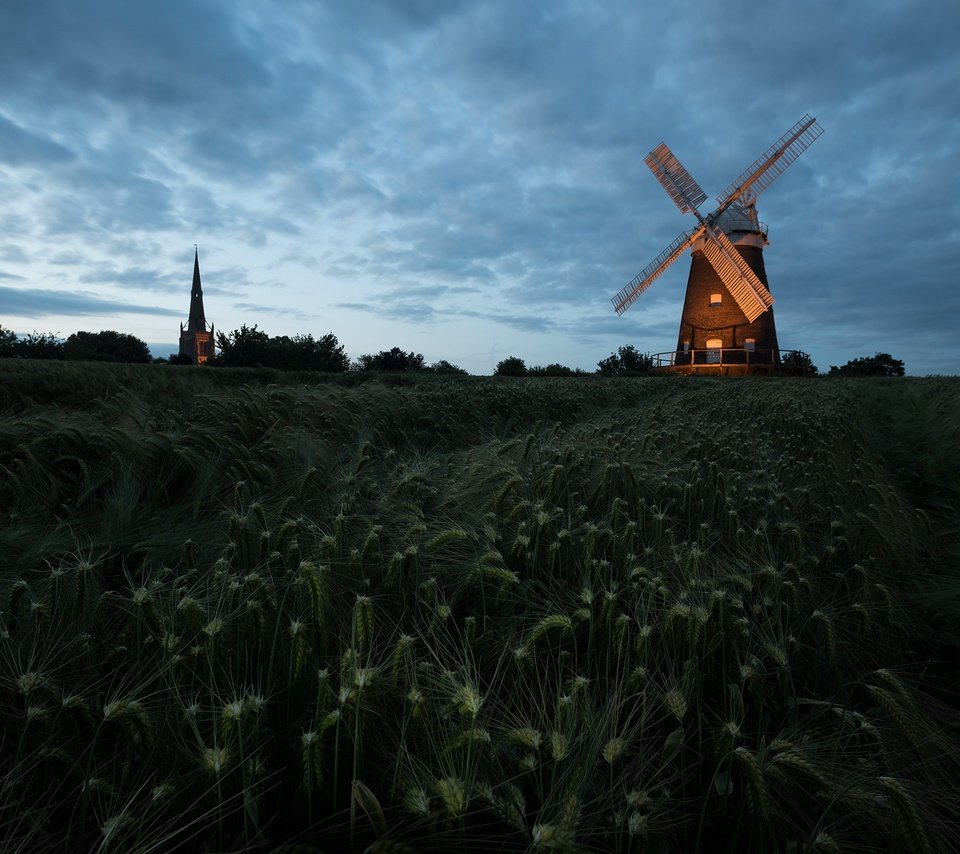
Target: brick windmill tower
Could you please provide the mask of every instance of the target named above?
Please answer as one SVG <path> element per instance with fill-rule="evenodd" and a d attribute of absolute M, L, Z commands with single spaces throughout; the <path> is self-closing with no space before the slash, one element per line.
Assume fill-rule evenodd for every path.
<path fill-rule="evenodd" d="M 180 330 L 179 355 L 190 357 L 194 365 L 201 365 L 214 355 L 214 328 L 212 323 L 208 330 L 206 326 L 197 249 L 195 247 L 195 258 L 189 315 L 186 329 L 181 322 Z"/>
<path fill-rule="evenodd" d="M 781 361 L 763 257 L 763 249 L 767 244 L 767 227 L 757 219 L 756 198 L 824 132 L 813 117 L 804 116 L 717 197 L 718 209 L 704 218 L 697 208 L 706 198 L 706 194 L 663 142 L 644 161 L 682 213 L 693 212 L 699 225 L 680 234 L 666 249 L 611 300 L 620 315 L 689 247 L 693 249 L 676 351 L 660 355 L 658 367 L 688 373 L 765 373 L 775 370 Z"/>

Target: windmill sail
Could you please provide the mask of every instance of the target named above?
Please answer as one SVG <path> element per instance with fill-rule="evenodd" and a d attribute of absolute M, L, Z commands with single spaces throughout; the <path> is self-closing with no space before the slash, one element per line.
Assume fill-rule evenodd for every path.
<path fill-rule="evenodd" d="M 823 129 L 809 115 L 805 115 L 756 161 L 752 164 L 717 197 L 717 201 L 720 206 L 716 214 L 726 208 L 732 201 L 745 195 L 749 191 L 754 198 L 772 183 L 780 175 L 823 133 Z"/>
<path fill-rule="evenodd" d="M 718 339 L 723 342 L 721 349 L 744 349 L 747 367 L 751 364 L 750 352 L 765 350 L 770 365 L 779 359 L 772 307 L 774 300 L 765 283 L 763 248 L 767 243 L 766 226 L 758 221 L 752 201 L 769 186 L 824 132 L 814 118 L 806 114 L 717 197 L 718 209 L 705 217 L 698 208 L 707 198 L 703 190 L 664 142 L 654 148 L 644 160 L 649 169 L 682 213 L 693 212 L 699 224 L 683 233 L 610 300 L 618 314 L 623 314 L 640 296 L 689 246 L 693 248 L 676 356 L 688 359 L 680 364 L 694 366 L 694 354 L 705 349 L 716 349 Z M 740 310 L 716 309 L 721 303 L 717 278 Z"/>
<path fill-rule="evenodd" d="M 702 232 L 702 228 L 682 232 L 672 243 L 620 291 L 611 300 L 618 315 L 622 314 L 646 289 L 661 274 L 685 251 Z"/>
<path fill-rule="evenodd" d="M 766 286 L 762 283 L 721 229 L 708 225 L 705 228 L 707 238 L 704 243 L 703 252 L 727 289 L 751 323 L 760 315 L 771 307 L 774 301 Z"/>
<path fill-rule="evenodd" d="M 696 207 L 706 199 L 706 194 L 672 152 L 665 144 L 661 142 L 645 159 L 645 163 L 673 200 L 682 213 L 696 211 Z"/>

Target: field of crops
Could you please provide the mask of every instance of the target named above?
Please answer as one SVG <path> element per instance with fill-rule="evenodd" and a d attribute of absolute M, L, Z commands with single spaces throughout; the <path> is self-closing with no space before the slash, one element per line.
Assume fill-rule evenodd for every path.
<path fill-rule="evenodd" d="M 374 381 L 148 365 L 49 364 L 7 360 L 0 367 L 0 831 L 4 851 L 270 851 L 299 842 L 298 851 L 808 852 L 951 851 L 960 846 L 960 702 L 960 379 L 390 378 Z"/>

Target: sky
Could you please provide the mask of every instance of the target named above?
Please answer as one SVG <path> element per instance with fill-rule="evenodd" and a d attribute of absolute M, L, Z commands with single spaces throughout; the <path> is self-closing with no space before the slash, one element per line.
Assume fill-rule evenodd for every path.
<path fill-rule="evenodd" d="M 591 370 L 623 344 L 651 354 L 675 348 L 690 256 L 679 260 L 620 318 L 609 299 L 694 220 L 678 212 L 642 160 L 665 140 L 708 194 L 715 195 L 807 112 L 826 131 L 757 201 L 771 238 L 764 255 L 781 348 L 805 350 L 821 369 L 880 351 L 905 361 L 908 374 L 957 374 L 960 256 L 960 4 L 957 0 L 790 0 L 662 3 L 511 0 L 163 0 L 2 0 L 0 21 L 0 326 L 21 333 L 115 330 L 135 334 L 163 357 L 176 350 L 180 323 L 187 320 L 195 243 L 199 248 L 206 317 L 222 332 L 256 324 L 270 335 L 334 333 L 351 357 L 396 347 L 488 375 L 507 356 Z"/>

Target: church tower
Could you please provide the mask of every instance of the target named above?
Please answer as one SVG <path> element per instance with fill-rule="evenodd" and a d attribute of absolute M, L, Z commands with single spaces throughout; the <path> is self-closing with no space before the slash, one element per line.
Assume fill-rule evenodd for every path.
<path fill-rule="evenodd" d="M 195 250 L 195 258 L 189 315 L 187 326 L 180 324 L 180 332 L 179 355 L 184 356 L 189 356 L 193 364 L 198 365 L 202 364 L 214 356 L 214 328 L 212 323 L 208 330 L 206 325 L 197 250 Z"/>

